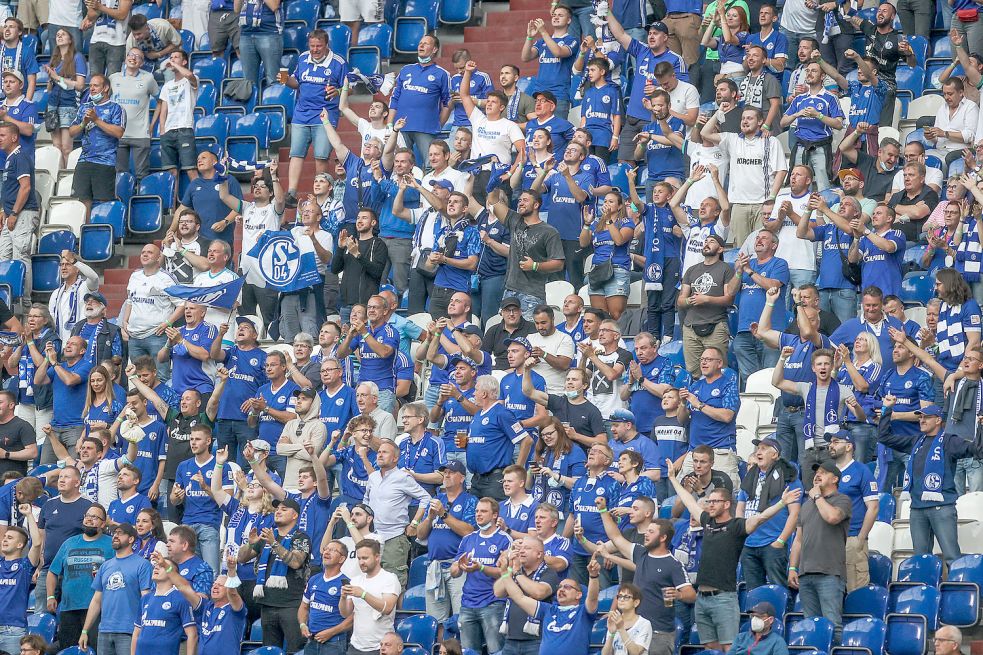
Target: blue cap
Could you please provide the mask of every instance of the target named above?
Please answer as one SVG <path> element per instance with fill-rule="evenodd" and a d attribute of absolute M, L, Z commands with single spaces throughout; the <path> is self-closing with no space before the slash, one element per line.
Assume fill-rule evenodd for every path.
<path fill-rule="evenodd" d="M 504 342 L 506 345 L 514 343 L 522 346 L 528 351 L 532 353 L 533 347 L 527 338 L 522 336 L 512 338 L 508 339 L 507 338 Z"/>
<path fill-rule="evenodd" d="M 776 439 L 774 433 L 767 437 L 760 439 L 755 439 L 751 441 L 754 446 L 765 445 L 774 448 L 779 455 L 781 454 L 781 447 L 780 443 Z"/>
<path fill-rule="evenodd" d="M 942 417 L 943 415 L 942 409 L 936 404 L 932 404 L 928 406 L 914 411 L 915 416 L 927 416 Z"/>
<path fill-rule="evenodd" d="M 236 324 L 240 324 L 245 323 L 249 324 L 255 331 L 259 331 L 256 323 L 252 316 L 246 315 L 238 315 L 235 319 Z"/>
<path fill-rule="evenodd" d="M 387 291 L 394 293 L 398 296 L 398 292 L 395 286 L 390 284 L 384 284 L 379 287 L 379 293 Z"/>
<path fill-rule="evenodd" d="M 446 464 L 441 466 L 438 471 L 451 471 L 459 473 L 465 475 L 467 471 L 465 464 L 458 460 L 451 460 L 449 459 Z"/>
<path fill-rule="evenodd" d="M 617 409 L 610 414 L 609 421 L 613 423 L 618 422 L 626 422 L 634 424 L 636 420 L 634 414 L 630 410 L 624 409 Z"/>
<path fill-rule="evenodd" d="M 647 31 L 657 30 L 669 35 L 669 30 L 665 23 L 661 21 L 654 21 L 647 26 Z"/>
<path fill-rule="evenodd" d="M 99 302 L 104 305 L 109 305 L 105 297 L 101 292 L 97 291 L 86 293 L 83 300 L 87 302 L 89 299 L 93 299 Z"/>
<path fill-rule="evenodd" d="M 462 362 L 474 369 L 477 370 L 478 366 L 477 363 L 470 358 L 463 356 L 459 354 L 455 354 L 450 356 L 448 361 L 449 367 L 456 366 L 457 363 Z"/>
<path fill-rule="evenodd" d="M 844 441 L 850 443 L 854 445 L 856 444 L 855 440 L 852 434 L 847 430 L 842 429 L 835 432 L 825 434 L 827 441 L 835 439 L 840 441 Z"/>
<path fill-rule="evenodd" d="M 433 187 L 439 187 L 444 189 L 450 192 L 454 191 L 453 184 L 447 180 L 441 179 L 432 179 L 429 184 Z"/>

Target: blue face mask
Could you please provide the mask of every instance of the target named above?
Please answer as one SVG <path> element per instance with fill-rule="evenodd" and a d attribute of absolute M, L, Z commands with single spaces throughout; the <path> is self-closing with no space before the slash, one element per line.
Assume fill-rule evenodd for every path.
<path fill-rule="evenodd" d="M 91 94 L 90 97 L 91 100 L 96 103 L 101 102 L 103 98 L 103 94 L 99 93 L 101 94 Z"/>
<path fill-rule="evenodd" d="M 432 56 L 428 57 L 419 57 L 418 55 L 418 62 L 421 64 L 428 64 L 432 62 L 433 61 L 433 57 Z"/>
<path fill-rule="evenodd" d="M 575 390 L 565 390 L 564 393 L 567 398 L 571 400 L 577 398 L 580 392 Z"/>

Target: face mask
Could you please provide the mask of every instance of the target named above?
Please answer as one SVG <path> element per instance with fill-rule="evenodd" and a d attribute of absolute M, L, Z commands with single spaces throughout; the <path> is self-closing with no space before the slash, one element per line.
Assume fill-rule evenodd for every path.
<path fill-rule="evenodd" d="M 564 393 L 568 399 L 572 400 L 577 398 L 579 394 L 579 391 L 573 390 L 565 390 Z"/>
<path fill-rule="evenodd" d="M 90 97 L 91 100 L 96 103 L 101 102 L 103 98 L 103 94 L 99 93 L 100 94 L 91 94 Z"/>
<path fill-rule="evenodd" d="M 751 616 L 750 627 L 751 631 L 756 633 L 764 631 L 765 627 L 765 620 L 757 616 Z"/>
<path fill-rule="evenodd" d="M 418 63 L 423 64 L 428 64 L 432 62 L 433 58 L 432 56 L 430 57 L 419 57 L 418 55 Z"/>
<path fill-rule="evenodd" d="M 98 535 L 100 531 L 99 528 L 86 526 L 83 526 L 82 531 L 84 535 L 90 537 L 94 537 Z"/>
<path fill-rule="evenodd" d="M 487 530 L 492 527 L 493 523 L 489 521 L 489 523 L 482 524 L 478 524 L 479 531 L 483 531 Z"/>

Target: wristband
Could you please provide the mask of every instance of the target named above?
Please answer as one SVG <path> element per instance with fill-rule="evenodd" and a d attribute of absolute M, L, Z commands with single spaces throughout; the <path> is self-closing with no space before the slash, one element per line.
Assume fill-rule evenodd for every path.
<path fill-rule="evenodd" d="M 787 545 L 785 540 L 779 537 L 779 538 L 776 539 L 776 542 L 780 543 L 782 546 L 786 546 Z"/>
<path fill-rule="evenodd" d="M 49 595 L 48 594 L 47 599 L 55 599 L 57 598 L 53 595 Z"/>
<path fill-rule="evenodd" d="M 360 598 L 360 599 L 364 600 L 367 594 L 367 592 L 363 590 L 361 595 Z"/>
<path fill-rule="evenodd" d="M 601 508 L 603 509 L 599 509 L 599 513 L 603 514 L 608 512 L 608 509 L 606 508 Z"/>
<path fill-rule="evenodd" d="M 512 576 L 513 576 L 514 571 L 512 567 L 511 566 L 507 568 L 507 575 L 511 577 Z"/>
<path fill-rule="evenodd" d="M 790 573 L 792 571 L 797 572 L 799 572 L 798 571 L 797 567 L 793 566 L 790 566 L 789 569 Z"/>
<path fill-rule="evenodd" d="M 595 575 L 593 576 L 589 576 L 589 579 L 598 579 L 599 577 L 599 575 Z"/>
<path fill-rule="evenodd" d="M 776 303 L 774 302 L 769 302 L 771 303 L 766 303 L 766 306 L 769 307 L 774 307 Z"/>
<path fill-rule="evenodd" d="M 617 632 L 608 632 L 609 639 L 610 638 L 614 638 L 617 634 Z"/>
<path fill-rule="evenodd" d="M 82 634 L 88 634 L 88 629 L 83 628 L 81 631 Z"/>
<path fill-rule="evenodd" d="M 785 506 L 785 504 L 783 500 L 779 500 L 778 503 L 776 503 L 779 508 L 784 508 Z M 783 544 L 784 546 L 784 542 L 782 542 Z"/>
<path fill-rule="evenodd" d="M 483 563 L 479 563 L 479 572 L 483 572 L 485 568 L 484 564 Z"/>
<path fill-rule="evenodd" d="M 416 520 L 413 520 L 410 525 L 415 528 L 419 526 L 420 522 Z"/>
<path fill-rule="evenodd" d="M 527 36 L 526 39 L 529 41 L 535 41 L 535 39 L 536 38 Z"/>
<path fill-rule="evenodd" d="M 299 625 L 302 629 L 309 630 L 308 624 L 301 622 L 303 623 L 299 623 Z"/>

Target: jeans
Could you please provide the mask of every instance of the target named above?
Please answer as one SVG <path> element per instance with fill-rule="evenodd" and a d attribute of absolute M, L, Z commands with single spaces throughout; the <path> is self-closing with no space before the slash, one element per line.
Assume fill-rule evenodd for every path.
<path fill-rule="evenodd" d="M 695 618 L 701 642 L 705 644 L 714 642 L 724 645 L 731 644 L 738 633 L 739 621 L 739 606 L 737 592 L 723 592 L 713 596 L 697 596 L 695 607 Z"/>
<path fill-rule="evenodd" d="M 117 150 L 117 162 L 116 166 L 117 172 L 131 171 L 131 157 L 136 180 L 140 181 L 149 174 L 149 159 L 151 147 L 151 138 L 121 138 Z"/>
<path fill-rule="evenodd" d="M 312 638 L 308 641 L 303 650 L 304 655 L 344 655 L 347 651 L 348 645 L 347 634 L 342 634 L 340 639 L 323 643 L 319 643 Z"/>
<path fill-rule="evenodd" d="M 472 293 L 472 312 L 480 316 L 480 324 L 483 329 L 489 320 L 498 313 L 500 302 L 504 296 L 505 275 L 480 278 L 479 289 L 478 293 Z"/>
<path fill-rule="evenodd" d="M 77 454 L 76 447 L 77 442 L 82 438 L 83 426 L 62 427 L 64 428 L 52 426 L 52 437 L 58 439 L 61 444 L 65 446 L 71 456 L 76 458 Z M 45 443 L 42 449 L 41 464 L 54 464 L 58 459 L 50 445 L 51 444 Z"/>
<path fill-rule="evenodd" d="M 461 575 L 456 578 L 450 575 L 450 566 L 452 562 L 448 560 L 445 566 L 441 566 L 438 588 L 442 593 L 438 600 L 436 590 L 426 589 L 425 593 L 426 613 L 437 619 L 438 623 L 442 623 L 455 614 L 460 614 L 463 586 L 466 579 L 466 575 Z"/>
<path fill-rule="evenodd" d="M 537 305 L 545 304 L 545 298 L 541 298 L 533 295 L 511 290 L 506 288 L 503 297 L 515 297 L 519 302 L 523 317 L 529 321 L 533 321 L 533 311 Z"/>
<path fill-rule="evenodd" d="M 96 651 L 101 655 L 130 655 L 131 651 L 132 634 L 124 633 L 112 633 L 100 632 L 98 636 Z"/>
<path fill-rule="evenodd" d="M 744 390 L 748 378 L 751 374 L 764 368 L 774 367 L 778 361 L 779 353 L 776 349 L 769 348 L 761 341 L 757 339 L 748 331 L 738 332 L 734 339 L 733 349 L 738 362 L 740 381 L 740 390 Z"/>
<path fill-rule="evenodd" d="M 776 429 L 776 438 L 781 447 L 781 455 L 786 461 L 793 462 L 798 460 L 799 445 L 803 440 L 803 424 L 802 420 L 803 414 L 801 406 L 792 411 L 779 400 L 779 406 Z"/>
<path fill-rule="evenodd" d="M 983 491 L 983 463 L 979 459 L 971 458 L 964 458 L 957 461 L 955 473 L 955 482 L 957 493 L 970 493 L 978 491 Z"/>
<path fill-rule="evenodd" d="M 740 559 L 744 577 L 748 590 L 767 584 L 775 584 L 783 587 L 787 587 L 788 563 L 788 552 L 785 546 L 778 548 L 769 545 L 755 547 L 745 546 Z"/>
<path fill-rule="evenodd" d="M 411 268 L 409 274 L 409 293 L 407 313 L 409 315 L 426 312 L 427 301 L 433 288 L 433 278 L 429 278 L 418 272 L 415 268 Z"/>
<path fill-rule="evenodd" d="M 531 640 L 506 639 L 502 651 L 502 655 L 539 655 L 541 644 L 541 640 L 537 639 Z"/>
<path fill-rule="evenodd" d="M 383 277 L 384 281 L 389 276 L 397 290 L 397 296 L 401 298 L 404 291 L 408 290 L 409 280 L 409 265 L 412 249 L 412 238 L 383 238 L 389 252 L 389 270 Z"/>
<path fill-rule="evenodd" d="M 126 49 L 124 45 L 114 46 L 103 42 L 95 43 L 90 42 L 89 47 L 89 75 L 103 74 L 107 77 L 122 70 Z"/>
<path fill-rule="evenodd" d="M 574 10 L 572 20 L 568 28 L 568 32 L 570 36 L 575 38 L 579 44 L 585 35 L 596 36 L 595 31 L 595 27 L 590 20 L 594 10 L 592 5 L 579 8 Z M 560 115 L 558 111 L 556 115 Z"/>
<path fill-rule="evenodd" d="M 973 22 L 964 22 L 954 16 L 950 25 L 965 36 L 965 46 L 969 52 L 980 52 L 983 48 L 983 20 L 977 20 Z"/>
<path fill-rule="evenodd" d="M 834 643 L 838 643 L 842 630 L 842 611 L 845 592 L 845 581 L 840 576 L 820 574 L 799 575 L 799 596 L 805 618 L 825 617 L 834 624 Z"/>
<path fill-rule="evenodd" d="M 323 297 L 323 290 L 321 285 L 316 285 L 305 292 L 285 294 L 281 296 L 280 335 L 281 341 L 290 342 L 299 331 L 315 335 L 319 330 L 318 302 L 317 297 Z"/>
<path fill-rule="evenodd" d="M 854 459 L 861 464 L 865 464 L 872 460 L 876 453 L 876 429 L 874 425 L 863 423 L 852 422 L 847 424 L 847 429 L 854 438 L 855 446 Z"/>
<path fill-rule="evenodd" d="M 164 382 L 170 379 L 170 361 L 164 362 L 157 361 L 157 354 L 164 347 L 168 340 L 166 335 L 153 335 L 141 338 L 131 337 L 128 342 L 128 356 L 131 363 L 139 357 L 143 355 L 148 355 L 153 359 L 156 365 L 159 381 Z"/>
<path fill-rule="evenodd" d="M 393 413 L 396 408 L 396 398 L 394 390 L 380 390 L 378 403 L 380 408 L 387 412 Z"/>
<path fill-rule="evenodd" d="M 193 529 L 197 537 L 196 554 L 212 567 L 215 576 L 218 576 L 220 571 L 220 547 L 219 532 L 217 528 L 213 526 L 204 524 L 192 524 L 188 525 Z"/>
<path fill-rule="evenodd" d="M 491 655 L 502 650 L 503 638 L 499 630 L 504 616 L 505 602 L 494 602 L 482 608 L 461 608 L 458 621 L 460 631 L 462 647 L 480 652 L 483 645 L 487 645 L 487 652 Z"/>
<path fill-rule="evenodd" d="M 228 447 L 230 455 L 234 454 L 237 464 L 245 470 L 248 470 L 248 465 L 242 453 L 247 442 L 257 437 L 258 428 L 249 426 L 246 420 L 225 420 L 216 421 L 215 434 L 219 448 Z"/>
<path fill-rule="evenodd" d="M 46 612 L 47 586 L 47 574 L 48 568 L 42 565 L 39 570 L 36 585 L 34 590 L 35 598 L 35 612 Z"/>
<path fill-rule="evenodd" d="M 924 508 L 911 508 L 909 522 L 913 548 L 915 554 L 932 554 L 935 540 L 939 542 L 947 566 L 962 555 L 958 541 L 957 520 L 956 506 L 954 504 Z"/>
<path fill-rule="evenodd" d="M 428 133 L 418 132 L 402 131 L 401 133 L 407 144 L 407 147 L 415 151 L 414 155 L 417 162 L 426 162 L 428 159 L 429 148 L 431 144 L 436 138 L 437 135 Z"/>
<path fill-rule="evenodd" d="M 897 7 L 898 11 L 898 16 L 902 25 L 902 32 L 907 35 L 919 35 L 929 39 L 934 20 L 935 8 L 935 3 L 930 0 L 899 0 Z"/>
<path fill-rule="evenodd" d="M 286 642 L 286 653 L 296 653 L 305 647 L 306 641 L 302 636 L 297 618 L 297 606 L 289 607 L 276 607 L 262 606 L 261 613 L 261 622 L 264 646 L 275 646 L 280 649 Z"/>
<path fill-rule="evenodd" d="M 283 41 L 282 34 L 273 33 L 269 34 L 251 33 L 242 32 L 240 36 L 240 58 L 242 63 L 244 79 L 252 81 L 255 85 L 259 85 L 259 68 L 261 60 L 265 69 L 265 80 L 267 85 L 275 83 L 278 75 L 283 48 Z"/>
<path fill-rule="evenodd" d="M 260 314 L 264 324 L 264 329 L 268 329 L 269 326 L 276 317 L 279 303 L 279 294 L 276 290 L 245 283 L 242 288 L 241 303 L 239 309 L 239 315 L 253 315 Z"/>
<path fill-rule="evenodd" d="M 663 290 L 647 290 L 647 309 L 646 328 L 658 341 L 665 337 L 673 337 L 676 319 L 676 303 L 678 295 L 677 285 L 681 276 L 681 260 L 677 257 L 667 257 L 664 262 L 663 271 Z"/>
<path fill-rule="evenodd" d="M 857 291 L 853 289 L 822 289 L 820 292 L 820 308 L 833 313 L 839 319 L 841 323 L 857 317 Z"/>

